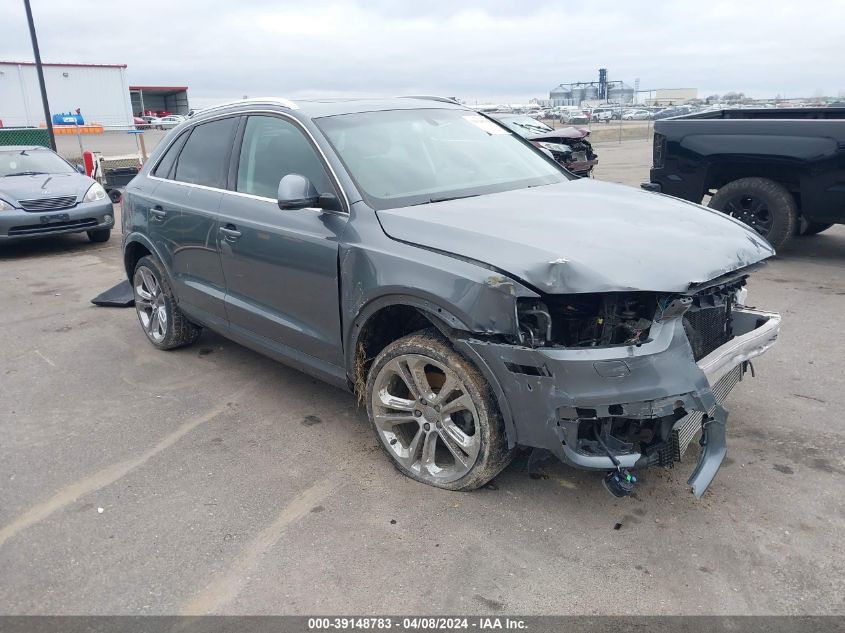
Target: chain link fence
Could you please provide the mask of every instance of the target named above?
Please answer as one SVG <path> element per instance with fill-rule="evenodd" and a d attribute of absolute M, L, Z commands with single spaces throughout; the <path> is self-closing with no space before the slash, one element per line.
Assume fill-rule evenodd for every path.
<path fill-rule="evenodd" d="M 584 117 L 580 117 L 568 115 L 549 117 L 538 119 L 547 125 L 556 129 L 573 126 L 579 128 L 587 128 L 590 132 L 589 140 L 592 144 L 613 143 L 620 143 L 624 141 L 638 141 L 651 142 L 653 135 L 653 122 L 650 116 L 638 111 L 634 105 L 620 109 L 608 110 L 599 115 L 592 113 Z"/>
<path fill-rule="evenodd" d="M 24 145 L 50 147 L 50 141 L 47 129 L 33 128 L 0 128 L 0 146 Z"/>
<path fill-rule="evenodd" d="M 93 155 L 96 168 L 94 175 L 105 185 L 117 188 L 125 185 L 127 170 L 138 170 L 168 132 L 170 128 L 144 123 L 130 126 L 125 124 L 104 125 L 97 123 L 86 123 L 81 125 L 54 125 L 54 132 L 57 152 L 73 165 L 85 165 L 84 154 L 90 151 Z M 0 146 L 24 145 L 50 147 L 49 131 L 45 127 L 2 127 L 0 131 Z"/>

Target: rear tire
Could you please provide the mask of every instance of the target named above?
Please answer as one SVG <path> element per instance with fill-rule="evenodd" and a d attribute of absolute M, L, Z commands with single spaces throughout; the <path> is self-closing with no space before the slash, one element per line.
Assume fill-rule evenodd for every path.
<path fill-rule="evenodd" d="M 107 242 L 110 238 L 111 233 L 111 229 L 95 229 L 97 230 L 87 231 L 87 235 L 90 241 L 94 243 L 100 243 Z"/>
<path fill-rule="evenodd" d="M 737 179 L 721 187 L 711 199 L 708 206 L 733 217 L 753 228 L 776 249 L 784 245 L 795 232 L 798 219 L 796 202 L 788 190 L 781 185 L 769 179 L 754 177 Z"/>
<path fill-rule="evenodd" d="M 400 472 L 415 480 L 444 489 L 466 491 L 482 487 L 506 467 L 513 457 L 513 450 L 508 449 L 502 417 L 488 383 L 471 363 L 452 348 L 443 337 L 432 330 L 411 334 L 389 344 L 377 357 L 368 374 L 366 390 L 367 412 L 380 443 Z"/>
<path fill-rule="evenodd" d="M 202 330 L 188 320 L 178 307 L 169 282 L 160 265 L 153 257 L 145 256 L 140 259 L 136 265 L 132 283 L 136 309 L 142 328 L 150 342 L 159 349 L 167 350 L 195 343 Z"/>

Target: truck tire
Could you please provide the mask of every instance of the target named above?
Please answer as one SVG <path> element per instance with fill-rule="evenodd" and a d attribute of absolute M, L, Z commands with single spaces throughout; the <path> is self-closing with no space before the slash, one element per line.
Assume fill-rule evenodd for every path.
<path fill-rule="evenodd" d="M 757 177 L 750 177 L 732 181 L 721 187 L 711 199 L 708 206 L 741 221 L 755 229 L 760 235 L 766 238 L 775 249 L 782 247 L 796 230 L 798 219 L 796 202 L 788 190 L 781 185 L 771 180 Z"/>
<path fill-rule="evenodd" d="M 515 452 L 507 447 L 503 420 L 489 385 L 477 369 L 434 330 L 427 330 L 408 335 L 387 345 L 376 358 L 367 376 L 366 397 L 367 413 L 381 445 L 400 472 L 413 479 L 440 488 L 463 491 L 479 488 L 488 482 L 509 464 Z"/>
<path fill-rule="evenodd" d="M 827 223 L 811 222 L 801 219 L 799 223 L 800 225 L 797 234 L 799 236 L 811 236 L 822 232 L 832 227 L 834 223 Z"/>

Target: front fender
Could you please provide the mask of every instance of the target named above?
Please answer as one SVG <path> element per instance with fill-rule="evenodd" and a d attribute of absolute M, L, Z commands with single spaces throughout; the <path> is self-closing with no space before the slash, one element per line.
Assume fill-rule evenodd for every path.
<path fill-rule="evenodd" d="M 514 280 L 487 268 L 442 254 L 392 241 L 390 250 L 372 248 L 361 245 L 342 246 L 339 261 L 341 286 L 340 293 L 346 362 L 354 357 L 358 332 L 369 317 L 388 305 L 408 305 L 419 309 L 452 329 L 484 335 L 514 334 L 517 330 L 515 304 L 517 297 L 534 297 L 538 295 Z"/>

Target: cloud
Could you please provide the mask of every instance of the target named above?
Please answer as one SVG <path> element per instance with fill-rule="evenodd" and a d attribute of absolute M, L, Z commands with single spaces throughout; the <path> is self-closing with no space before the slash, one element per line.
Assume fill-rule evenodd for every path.
<path fill-rule="evenodd" d="M 832 95 L 845 87 L 845 79 L 829 69 L 838 60 L 845 6 L 841 2 L 818 0 L 789 4 L 758 0 L 701 2 L 658 0 L 647 2 L 562 3 L 544 0 L 468 0 L 462 1 L 316 0 L 309 3 L 261 0 L 223 1 L 178 0 L 169 5 L 78 0 L 68 12 L 66 1 L 36 0 L 34 9 L 44 61 L 126 63 L 131 84 L 188 84 L 193 102 L 253 95 L 279 94 L 299 97 L 320 95 L 421 93 L 453 95 L 471 100 L 524 101 L 533 96 L 544 97 L 557 83 L 596 79 L 598 67 L 607 67 L 611 78 L 632 83 L 639 77 L 641 88 L 698 87 L 701 95 L 737 89 L 760 96 L 811 96 L 819 89 Z M 0 59 L 32 59 L 22 3 L 6 2 L 0 9 L 4 33 L 0 41 Z"/>

